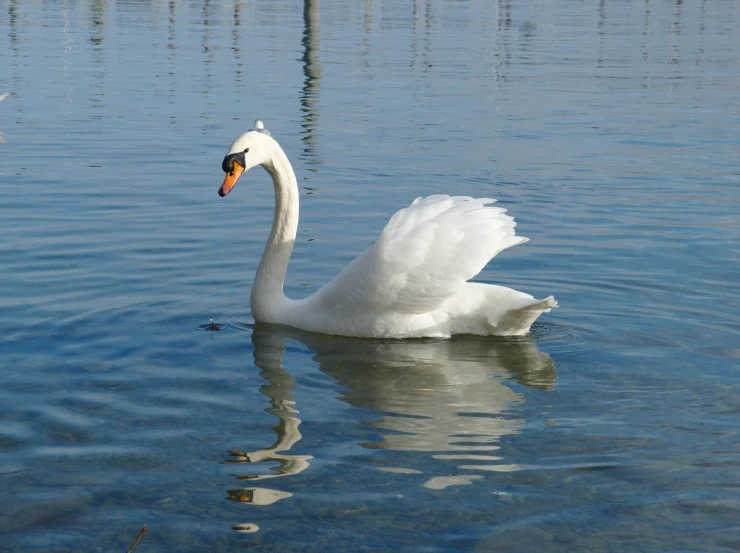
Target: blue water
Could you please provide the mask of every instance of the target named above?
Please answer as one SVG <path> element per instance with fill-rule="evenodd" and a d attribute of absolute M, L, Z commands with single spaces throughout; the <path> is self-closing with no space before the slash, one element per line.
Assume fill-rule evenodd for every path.
<path fill-rule="evenodd" d="M 727 552 L 740 550 L 740 160 L 740 4 L 732 0 L 409 2 L 285 2 L 0 0 L 0 95 L 0 174 L 0 551 L 127 551 L 144 525 L 148 526 L 135 551 L 277 551 Z M 226 199 L 217 195 L 225 149 L 260 117 L 293 161 L 301 189 L 301 223 L 285 291 L 296 298 L 316 290 L 373 241 L 389 216 L 419 195 L 446 193 L 496 197 L 515 217 L 528 243 L 503 252 L 478 277 L 542 297 L 554 293 L 561 307 L 542 317 L 527 340 L 373 341 L 320 336 L 252 324 L 248 294 L 272 217 L 272 188 L 265 172 L 249 172 Z"/>

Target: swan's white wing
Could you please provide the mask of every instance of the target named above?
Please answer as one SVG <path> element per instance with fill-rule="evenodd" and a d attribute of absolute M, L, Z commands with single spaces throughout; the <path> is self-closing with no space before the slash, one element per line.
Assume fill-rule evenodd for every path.
<path fill-rule="evenodd" d="M 387 224 L 376 242 L 345 268 L 336 279 L 317 292 L 315 299 L 328 309 L 354 309 L 358 310 L 409 313 L 424 313 L 436 309 L 448 298 L 459 292 L 467 281 L 477 275 L 494 255 L 502 250 L 528 240 L 515 235 L 513 218 L 505 214 L 505 209 L 491 206 L 496 200 L 437 195 L 417 199 L 408 207 L 397 212 Z"/>

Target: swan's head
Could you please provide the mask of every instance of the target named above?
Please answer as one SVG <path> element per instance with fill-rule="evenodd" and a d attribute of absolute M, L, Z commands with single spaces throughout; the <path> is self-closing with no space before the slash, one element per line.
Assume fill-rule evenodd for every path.
<path fill-rule="evenodd" d="M 219 195 L 222 197 L 229 193 L 242 174 L 255 166 L 264 164 L 270 160 L 275 143 L 261 121 L 257 120 L 253 129 L 238 137 L 231 145 L 222 163 L 222 168 L 226 175 L 223 183 L 219 189 Z"/>

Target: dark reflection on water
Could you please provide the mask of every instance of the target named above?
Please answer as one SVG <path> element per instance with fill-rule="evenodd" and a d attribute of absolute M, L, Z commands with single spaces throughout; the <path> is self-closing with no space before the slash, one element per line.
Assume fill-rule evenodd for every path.
<path fill-rule="evenodd" d="M 320 5 L 318 0 L 305 0 L 303 14 L 305 27 L 302 40 L 303 52 L 302 58 L 304 77 L 303 86 L 301 92 L 301 109 L 303 113 L 302 130 L 302 139 L 304 146 L 302 156 L 311 166 L 322 165 L 316 151 L 319 131 L 319 92 L 321 81 L 321 67 L 319 61 L 320 37 Z"/>

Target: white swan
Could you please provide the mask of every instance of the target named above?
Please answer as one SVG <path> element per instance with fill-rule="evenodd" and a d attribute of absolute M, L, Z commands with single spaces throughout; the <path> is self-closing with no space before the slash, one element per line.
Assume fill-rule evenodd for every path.
<path fill-rule="evenodd" d="M 388 338 L 449 337 L 456 334 L 497 335 L 502 336 L 525 335 L 540 314 L 558 305 L 552 295 L 540 301 L 527 294 L 496 285 L 469 282 L 499 251 L 528 240 L 515 235 L 513 218 L 504 214 L 506 209 L 489 206 L 496 200 L 438 195 L 418 199 L 392 217 L 375 242 L 351 263 L 333 280 L 308 298 L 293 301 L 285 296 L 283 287 L 288 264 L 296 236 L 299 212 L 298 189 L 295 175 L 287 156 L 258 120 L 254 128 L 235 139 L 221 165 L 227 174 L 218 194 L 225 197 L 245 171 L 260 164 L 272 177 L 276 199 L 273 224 L 255 279 L 251 295 L 252 314 L 256 322 L 281 324 L 313 332 L 360 337 Z"/>

